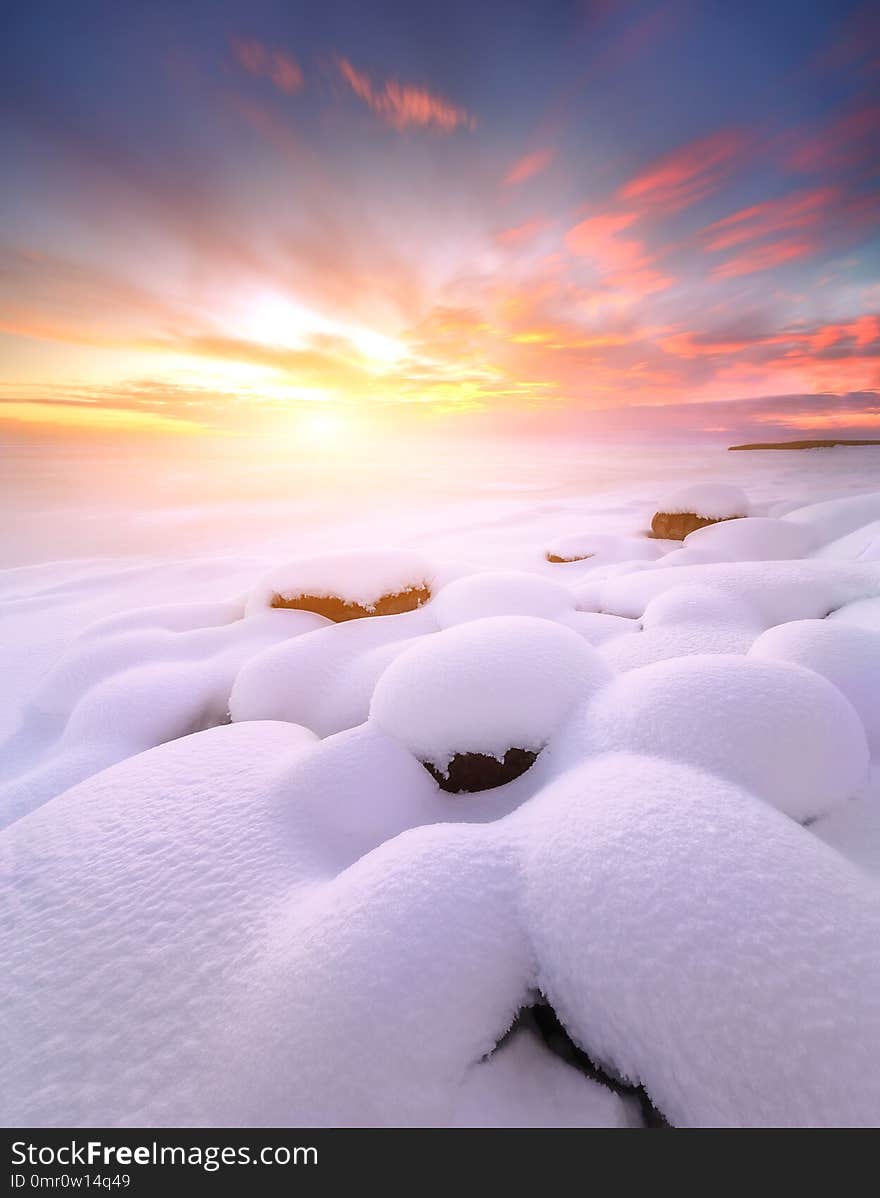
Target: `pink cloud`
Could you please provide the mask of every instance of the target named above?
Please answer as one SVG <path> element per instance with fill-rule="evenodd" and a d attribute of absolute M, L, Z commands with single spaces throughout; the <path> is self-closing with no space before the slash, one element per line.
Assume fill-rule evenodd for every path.
<path fill-rule="evenodd" d="M 734 160 L 740 155 L 746 145 L 746 139 L 742 132 L 735 130 L 723 130 L 688 144 L 654 162 L 620 188 L 618 195 L 621 200 L 654 210 L 673 212 L 683 209 L 707 197 L 722 185 Z"/>
<path fill-rule="evenodd" d="M 516 226 L 502 230 L 496 234 L 495 239 L 500 245 L 513 246 L 531 240 L 547 227 L 547 223 L 544 219 L 537 217 Z"/>
<path fill-rule="evenodd" d="M 790 240 L 755 247 L 729 259 L 712 270 L 712 277 L 718 279 L 727 279 L 764 271 L 813 254 L 816 250 L 815 243 L 805 240 Z"/>
<path fill-rule="evenodd" d="M 718 251 L 794 229 L 813 226 L 821 220 L 827 208 L 839 198 L 838 189 L 827 187 L 810 191 L 801 191 L 777 199 L 766 201 L 738 211 L 708 226 L 705 231 L 709 239 L 708 246 L 709 251 Z"/>
<path fill-rule="evenodd" d="M 872 165 L 877 159 L 877 138 L 880 133 L 880 105 L 872 105 L 842 114 L 820 129 L 814 129 L 796 143 L 788 155 L 788 164 L 793 170 L 807 174 Z"/>
<path fill-rule="evenodd" d="M 271 49 L 255 39 L 233 39 L 232 48 L 239 65 L 251 75 L 269 79 L 277 89 L 287 94 L 296 94 L 305 88 L 305 77 L 296 60 L 284 51 Z"/>
<path fill-rule="evenodd" d="M 369 76 L 356 68 L 346 58 L 339 58 L 337 63 L 340 74 L 357 97 L 394 129 L 401 131 L 409 127 L 433 128 L 448 134 L 461 127 L 473 130 L 477 124 L 475 118 L 464 109 L 418 86 L 402 84 L 392 77 L 375 89 Z"/>
<path fill-rule="evenodd" d="M 514 163 L 505 177 L 504 181 L 506 185 L 514 185 L 528 181 L 545 170 L 555 158 L 555 150 L 544 147 L 523 156 Z"/>

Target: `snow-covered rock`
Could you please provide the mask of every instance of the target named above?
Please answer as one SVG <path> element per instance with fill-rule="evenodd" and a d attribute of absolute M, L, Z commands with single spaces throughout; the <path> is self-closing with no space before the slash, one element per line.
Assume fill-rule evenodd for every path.
<path fill-rule="evenodd" d="M 556 619 L 574 612 L 574 598 L 571 592 L 561 584 L 535 574 L 508 571 L 504 572 L 481 572 L 452 581 L 440 590 L 432 605 L 432 613 L 441 629 L 473 620 L 493 616 L 519 615 Z"/>
<path fill-rule="evenodd" d="M 550 621 L 521 616 L 492 617 L 461 624 L 416 642 L 383 673 L 372 698 L 371 718 L 407 746 L 416 757 L 445 773 L 455 755 L 474 753 L 501 760 L 510 748 L 538 753 L 574 706 L 610 678 L 610 670 L 598 654 L 575 631 Z"/>
<path fill-rule="evenodd" d="M 658 510 L 670 514 L 693 514 L 697 516 L 714 520 L 722 520 L 749 515 L 749 501 L 744 491 L 735 486 L 719 483 L 701 483 L 686 486 L 673 492 L 658 503 Z"/>
<path fill-rule="evenodd" d="M 692 485 L 676 491 L 660 504 L 652 519 L 651 528 L 653 536 L 662 539 L 681 541 L 698 529 L 715 523 L 747 516 L 750 510 L 747 496 L 739 488 L 725 484 L 710 483 Z"/>
<path fill-rule="evenodd" d="M 301 556 L 273 570 L 258 583 L 248 599 L 246 611 L 249 616 L 263 611 L 268 607 L 293 608 L 314 611 L 336 622 L 374 615 L 392 615 L 417 608 L 429 600 L 437 586 L 436 571 L 419 553 L 396 549 L 379 549 Z"/>
<path fill-rule="evenodd" d="M 763 627 L 798 619 L 823 618 L 835 609 L 860 599 L 880 595 L 880 565 L 803 560 L 775 562 L 738 562 L 666 567 L 630 573 L 579 588 L 576 597 L 579 607 L 639 619 L 651 601 L 670 589 L 696 585 L 718 591 L 751 607 Z"/>
<path fill-rule="evenodd" d="M 814 545 L 813 533 L 808 526 L 781 519 L 754 516 L 719 522 L 696 529 L 685 538 L 683 548 L 674 555 L 676 564 L 697 564 L 701 562 L 790 560 L 806 556 Z"/>
<path fill-rule="evenodd" d="M 660 541 L 646 537 L 616 536 L 611 534 L 593 533 L 576 533 L 555 539 L 547 547 L 545 556 L 550 563 L 563 564 L 590 560 L 591 567 L 639 560 L 653 560 L 661 556 L 668 548 Z"/>
<path fill-rule="evenodd" d="M 793 621 L 770 629 L 757 638 L 750 650 L 751 656 L 768 660 L 790 662 L 814 671 L 826 678 L 838 688 L 854 707 L 863 722 L 872 752 L 880 755 L 880 632 L 839 621 L 823 620 Z"/>
<path fill-rule="evenodd" d="M 620 675 L 594 697 L 585 713 L 574 722 L 563 750 L 566 761 L 581 759 L 585 754 L 620 750 L 660 757 L 705 769 L 747 789 L 800 822 L 816 818 L 856 794 L 867 778 L 869 755 L 863 725 L 849 701 L 824 677 L 798 666 L 759 658 L 718 654 L 666 660 Z"/>
<path fill-rule="evenodd" d="M 409 612 L 370 620 L 353 620 L 340 624 L 330 624 L 304 636 L 282 642 L 248 659 L 236 677 L 229 699 L 229 709 L 232 720 L 284 720 L 309 727 L 322 737 L 362 723 L 367 717 L 375 684 L 388 665 L 417 637 L 437 631 L 432 605 Z"/>
<path fill-rule="evenodd" d="M 571 771 L 515 815 L 524 830 L 525 915 L 538 961 L 538 982 L 576 1042 L 597 1062 L 646 1088 L 655 1106 L 678 1127 L 775 1127 L 874 1126 L 880 1117 L 880 1075 L 872 1066 L 880 1039 L 880 892 L 866 877 L 810 833 L 728 782 L 691 769 L 641 758 L 611 756 Z"/>

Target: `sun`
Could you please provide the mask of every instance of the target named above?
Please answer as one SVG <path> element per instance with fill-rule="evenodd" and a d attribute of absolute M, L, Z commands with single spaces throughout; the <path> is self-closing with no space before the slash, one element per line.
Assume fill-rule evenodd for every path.
<path fill-rule="evenodd" d="M 347 420 L 337 411 L 322 410 L 301 415 L 297 421 L 297 439 L 315 448 L 328 449 L 341 448 L 346 441 L 349 429 Z"/>
<path fill-rule="evenodd" d="M 237 321 L 237 330 L 258 343 L 296 348 L 306 348 L 321 338 L 333 338 L 343 343 L 347 342 L 354 352 L 369 363 L 382 366 L 394 363 L 406 354 L 406 347 L 396 338 L 370 328 L 344 320 L 332 319 L 278 294 L 263 294 L 248 302 L 241 317 Z"/>

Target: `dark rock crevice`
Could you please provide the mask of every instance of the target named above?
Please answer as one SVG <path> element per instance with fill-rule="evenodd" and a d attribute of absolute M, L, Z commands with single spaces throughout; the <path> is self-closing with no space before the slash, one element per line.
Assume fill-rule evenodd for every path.
<path fill-rule="evenodd" d="M 633 1099 L 638 1105 L 644 1128 L 669 1128 L 673 1126 L 653 1104 L 644 1087 L 626 1082 L 594 1062 L 587 1053 L 573 1041 L 552 1005 L 543 998 L 539 998 L 531 1007 L 524 1007 L 519 1013 L 507 1035 L 522 1025 L 530 1027 L 542 1040 L 548 1050 L 592 1081 L 598 1082 L 624 1098 Z"/>
<path fill-rule="evenodd" d="M 430 762 L 422 761 L 423 765 L 435 779 L 442 790 L 452 794 L 472 793 L 495 788 L 514 780 L 529 769 L 538 756 L 537 752 L 514 747 L 507 750 L 502 759 L 483 753 L 459 753 L 452 758 L 445 772 Z"/>

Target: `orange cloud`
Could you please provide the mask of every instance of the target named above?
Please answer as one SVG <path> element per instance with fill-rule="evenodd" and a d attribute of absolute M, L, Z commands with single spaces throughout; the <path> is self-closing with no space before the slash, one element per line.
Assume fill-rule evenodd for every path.
<path fill-rule="evenodd" d="M 516 161 L 505 176 L 504 183 L 508 185 L 520 184 L 531 179 L 546 169 L 555 158 L 555 149 L 543 148 L 525 155 Z"/>
<path fill-rule="evenodd" d="M 376 90 L 367 74 L 358 70 L 344 57 L 336 61 L 341 75 L 357 97 L 394 129 L 401 131 L 409 127 L 430 127 L 449 134 L 460 126 L 472 130 L 476 127 L 476 119 L 464 109 L 418 86 L 405 85 L 392 78 Z"/>
<path fill-rule="evenodd" d="M 815 243 L 804 240 L 791 240 L 755 247 L 715 267 L 711 273 L 713 278 L 726 279 L 761 272 L 810 255 L 816 251 Z"/>
<path fill-rule="evenodd" d="M 679 211 L 707 197 L 721 186 L 733 161 L 742 151 L 746 142 L 744 135 L 736 130 L 724 130 L 693 142 L 657 160 L 623 186 L 617 194 L 621 200 L 665 212 Z"/>
<path fill-rule="evenodd" d="M 297 61 L 284 51 L 270 49 L 257 40 L 232 39 L 232 48 L 239 65 L 252 76 L 268 78 L 279 90 L 288 94 L 296 94 L 305 88 L 305 77 Z"/>

